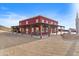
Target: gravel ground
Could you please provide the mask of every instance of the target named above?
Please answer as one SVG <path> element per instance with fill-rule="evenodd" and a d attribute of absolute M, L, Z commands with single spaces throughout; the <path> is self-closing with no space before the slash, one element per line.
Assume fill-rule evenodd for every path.
<path fill-rule="evenodd" d="M 28 35 L 22 34 L 13 33 L 7 32 L 1 32 L 0 35 L 0 49 L 8 48 L 9 47 L 22 44 L 25 43 L 30 43 L 28 42 L 39 40 L 39 39 L 32 38 Z"/>
<path fill-rule="evenodd" d="M 51 56 L 55 55 L 53 56 L 59 55 L 57 56 L 62 55 L 63 55 L 67 54 L 67 50 L 68 51 L 70 46 L 72 45 L 69 43 L 66 44 L 60 35 L 55 36 L 57 35 L 52 35 L 49 37 L 48 37 L 41 39 L 30 37 L 29 35 L 19 34 L 6 32 L 2 32 L 1 34 L 0 32 L 0 55 L 10 55 L 8 56 L 13 55 L 21 55 L 22 57 L 22 55 L 26 56 L 30 55 L 34 56 L 32 55 L 39 56 Z"/>
<path fill-rule="evenodd" d="M 63 38 L 59 35 L 52 35 L 49 37 L 48 37 L 41 39 L 33 37 L 29 36 L 31 35 L 20 34 L 8 32 L 1 32 L 0 35 L 0 55 L 4 56 L 4 55 L 8 56 L 12 55 L 10 56 L 68 56 L 79 55 L 79 40 L 78 39 L 76 40 L 65 40 L 67 39 L 63 40 Z"/>

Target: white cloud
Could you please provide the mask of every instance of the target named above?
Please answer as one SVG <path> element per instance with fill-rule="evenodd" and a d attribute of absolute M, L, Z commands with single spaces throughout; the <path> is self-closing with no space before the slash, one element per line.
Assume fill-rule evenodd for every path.
<path fill-rule="evenodd" d="M 15 19 L 19 20 L 20 19 L 24 19 L 26 17 L 12 12 L 7 12 L 7 14 L 3 16 L 6 16 L 10 19 Z"/>
<path fill-rule="evenodd" d="M 79 3 L 75 3 L 74 5 L 74 9 L 76 12 L 79 11 Z"/>
<path fill-rule="evenodd" d="M 9 26 L 14 26 L 19 25 L 19 21 L 28 17 L 24 16 L 22 16 L 18 14 L 11 12 L 7 12 L 7 14 L 2 16 L 7 16 L 7 18 L 0 18 L 0 24 L 6 26 L 11 27 Z"/>

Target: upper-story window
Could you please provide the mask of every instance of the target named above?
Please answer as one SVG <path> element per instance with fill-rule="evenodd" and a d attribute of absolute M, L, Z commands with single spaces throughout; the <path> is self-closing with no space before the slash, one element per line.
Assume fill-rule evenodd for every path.
<path fill-rule="evenodd" d="M 50 23 L 53 24 L 53 22 Z"/>
<path fill-rule="evenodd" d="M 38 23 L 38 19 L 36 19 L 36 23 Z"/>
<path fill-rule="evenodd" d="M 26 21 L 26 24 L 28 24 L 28 21 Z"/>
<path fill-rule="evenodd" d="M 47 23 L 48 23 L 47 19 L 46 22 Z"/>
<path fill-rule="evenodd" d="M 42 23 L 44 23 L 44 20 L 42 18 Z"/>

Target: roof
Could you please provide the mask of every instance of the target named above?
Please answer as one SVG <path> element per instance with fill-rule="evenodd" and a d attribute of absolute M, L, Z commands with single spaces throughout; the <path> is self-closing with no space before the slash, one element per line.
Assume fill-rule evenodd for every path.
<path fill-rule="evenodd" d="M 30 20 L 34 18 L 44 18 L 52 21 L 59 22 L 57 21 L 52 19 L 39 15 L 37 16 L 26 19 L 20 21 L 23 21 Z"/>

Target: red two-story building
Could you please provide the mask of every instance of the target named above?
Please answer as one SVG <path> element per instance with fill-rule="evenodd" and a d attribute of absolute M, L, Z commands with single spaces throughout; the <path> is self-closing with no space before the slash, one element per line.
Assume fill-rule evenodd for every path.
<path fill-rule="evenodd" d="M 42 35 L 44 35 L 48 34 L 50 36 L 51 33 L 57 33 L 58 21 L 56 21 L 52 19 L 50 19 L 46 17 L 40 16 L 35 16 L 37 17 L 28 18 L 30 19 L 25 19 L 21 21 L 19 21 L 19 29 L 21 33 L 25 33 L 33 35 L 40 35 L 42 38 Z"/>

